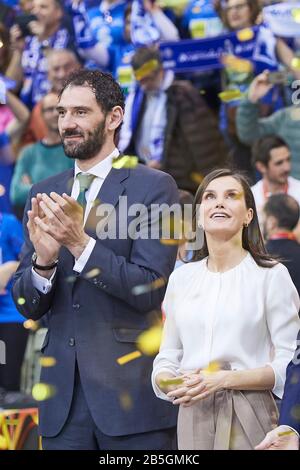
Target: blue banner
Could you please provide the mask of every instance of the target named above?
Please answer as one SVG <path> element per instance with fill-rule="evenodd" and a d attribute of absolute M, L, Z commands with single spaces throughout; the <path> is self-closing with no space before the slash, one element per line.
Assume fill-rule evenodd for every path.
<path fill-rule="evenodd" d="M 253 62 L 257 73 L 266 69 L 276 70 L 278 66 L 275 53 L 275 38 L 270 30 L 262 26 L 231 33 L 223 34 L 218 37 L 195 40 L 184 40 L 177 42 L 165 42 L 160 45 L 160 49 L 165 69 L 173 69 L 176 72 L 188 72 L 203 71 L 224 68 L 221 60 L 223 55 L 230 54 Z M 274 48 L 271 44 L 274 43 Z"/>

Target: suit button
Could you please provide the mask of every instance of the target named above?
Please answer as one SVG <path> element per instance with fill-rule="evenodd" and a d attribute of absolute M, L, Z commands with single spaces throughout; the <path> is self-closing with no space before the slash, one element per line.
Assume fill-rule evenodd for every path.
<path fill-rule="evenodd" d="M 75 309 L 79 309 L 80 308 L 80 304 L 74 304 L 71 306 Z"/>
<path fill-rule="evenodd" d="M 93 280 L 93 284 L 97 285 L 98 283 L 99 285 L 99 282 L 95 277 Z"/>
<path fill-rule="evenodd" d="M 38 300 L 35 296 L 32 300 L 32 304 L 37 304 L 38 302 Z"/>
<path fill-rule="evenodd" d="M 68 342 L 69 346 L 73 347 L 75 344 L 75 339 L 73 338 L 69 338 L 69 344 Z"/>

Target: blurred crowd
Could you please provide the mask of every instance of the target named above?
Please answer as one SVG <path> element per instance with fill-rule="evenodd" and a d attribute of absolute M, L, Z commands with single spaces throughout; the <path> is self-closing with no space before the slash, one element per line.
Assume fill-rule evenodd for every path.
<path fill-rule="evenodd" d="M 300 109 L 297 91 L 300 78 L 300 1 L 233 0 L 8 0 L 0 3 L 0 337 L 7 344 L 7 357 L 13 357 L 15 361 L 0 369 L 0 388 L 3 392 L 20 390 L 20 374 L 28 333 L 23 327 L 23 319 L 14 306 L 10 293 L 11 279 L 17 267 L 23 239 L 21 222 L 27 197 L 32 185 L 48 177 L 73 167 L 73 161 L 65 156 L 58 130 L 56 103 L 64 82 L 70 73 L 82 67 L 110 72 L 121 85 L 126 97 L 126 108 L 123 126 L 118 137 L 118 147 L 122 153 L 137 156 L 140 162 L 171 174 L 181 191 L 182 200 L 190 202 L 203 178 L 214 168 L 232 167 L 245 173 L 252 184 L 260 221 L 270 254 L 284 256 L 296 287 L 300 293 L 299 250 L 300 233 L 299 218 L 300 190 Z M 208 60 L 215 49 L 219 53 L 212 64 Z M 190 59 L 190 67 L 182 65 L 184 60 Z M 196 61 L 197 53 L 206 59 Z M 171 60 L 178 53 L 178 61 Z M 289 17 L 286 23 L 280 19 Z"/>

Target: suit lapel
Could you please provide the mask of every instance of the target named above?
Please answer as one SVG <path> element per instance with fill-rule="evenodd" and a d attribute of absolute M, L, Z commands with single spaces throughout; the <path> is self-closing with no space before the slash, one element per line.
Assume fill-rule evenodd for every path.
<path fill-rule="evenodd" d="M 93 206 L 91 209 L 85 224 L 85 230 L 89 235 L 94 236 L 96 231 L 96 226 L 99 230 L 99 223 L 104 226 L 118 202 L 120 197 L 123 193 L 126 187 L 122 184 L 129 176 L 129 169 L 116 169 L 112 168 L 110 172 L 106 178 L 103 183 Z M 105 216 L 103 219 L 97 210 L 99 206 L 105 204 L 107 209 L 105 212 Z"/>

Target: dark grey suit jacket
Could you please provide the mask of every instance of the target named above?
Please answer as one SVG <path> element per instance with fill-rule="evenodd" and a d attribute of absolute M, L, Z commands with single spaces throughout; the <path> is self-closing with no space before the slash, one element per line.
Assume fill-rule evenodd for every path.
<path fill-rule="evenodd" d="M 176 425 L 176 408 L 154 396 L 150 381 L 153 357 L 143 356 L 122 366 L 117 363 L 118 358 L 137 349 L 135 342 L 138 335 L 153 323 L 153 310 L 160 309 L 165 289 L 161 288 L 139 295 L 133 295 L 132 290 L 135 285 L 148 284 L 160 277 L 168 278 L 174 266 L 177 246 L 166 246 L 158 240 L 123 238 L 100 240 L 96 237 L 97 207 L 93 208 L 86 224 L 87 233 L 97 239 L 95 247 L 83 271 L 78 275 L 73 271 L 74 259 L 65 247 L 60 250 L 58 268 L 51 291 L 45 295 L 34 288 L 31 275 L 31 259 L 33 247 L 29 239 L 27 227 L 27 212 L 31 204 L 31 197 L 40 192 L 71 193 L 74 172 L 69 170 L 33 186 L 26 205 L 24 220 L 25 243 L 20 266 L 15 276 L 13 296 L 19 311 L 26 317 L 36 320 L 45 318 L 49 329 L 42 350 L 44 355 L 56 358 L 56 366 L 42 369 L 41 381 L 55 386 L 57 392 L 53 397 L 40 403 L 40 431 L 43 436 L 53 436 L 59 433 L 67 418 L 73 394 L 75 362 L 77 360 L 82 384 L 88 405 L 96 425 L 106 435 L 115 436 L 146 432 Z M 172 204 L 178 202 L 178 192 L 174 180 L 165 173 L 140 165 L 134 169 L 112 169 L 102 185 L 97 200 L 112 205 L 115 209 L 118 220 L 119 212 L 119 196 L 127 196 L 128 207 L 135 203 L 142 203 L 149 208 L 151 204 Z M 121 396 L 125 393 L 131 397 L 132 407 L 124 410 Z M 135 219 L 122 211 L 126 227 Z M 25 299 L 25 304 L 19 305 L 16 300 L 21 297 Z"/>

